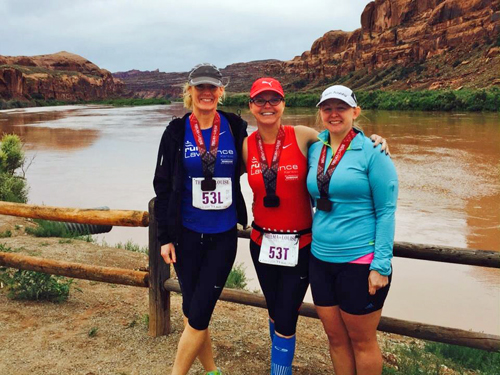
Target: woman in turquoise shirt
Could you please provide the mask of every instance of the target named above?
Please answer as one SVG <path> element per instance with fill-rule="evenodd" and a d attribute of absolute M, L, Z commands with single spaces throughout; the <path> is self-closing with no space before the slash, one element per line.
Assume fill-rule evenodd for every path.
<path fill-rule="evenodd" d="M 325 89 L 318 104 L 321 121 L 326 130 L 318 136 L 319 140 L 309 148 L 307 187 L 315 202 L 316 210 L 313 218 L 310 269 L 310 281 L 314 303 L 329 340 L 331 358 L 337 375 L 350 374 L 382 374 L 382 356 L 377 343 L 376 330 L 380 320 L 382 308 L 389 289 L 392 273 L 391 265 L 398 183 L 396 171 L 391 159 L 373 148 L 371 140 L 353 126 L 354 120 L 359 116 L 361 111 L 353 92 L 345 86 L 336 85 Z"/>

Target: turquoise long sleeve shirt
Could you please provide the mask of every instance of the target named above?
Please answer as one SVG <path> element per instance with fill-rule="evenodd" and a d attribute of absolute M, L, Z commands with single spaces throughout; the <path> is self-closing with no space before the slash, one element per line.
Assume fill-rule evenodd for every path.
<path fill-rule="evenodd" d="M 313 218 L 311 251 L 318 259 L 333 263 L 347 263 L 373 252 L 374 257 L 369 269 L 377 270 L 382 275 L 389 275 L 391 271 L 391 264 L 395 227 L 395 215 L 398 192 L 398 180 L 395 167 L 390 157 L 373 146 L 371 140 L 360 131 L 351 143 L 333 174 L 329 186 L 329 199 L 332 203 L 332 210 L 328 212 L 316 210 Z M 310 146 L 308 157 L 308 167 L 307 186 L 315 204 L 320 195 L 317 183 L 317 172 L 318 162 L 323 145 L 327 144 L 327 166 L 332 156 L 332 150 L 328 142 L 329 138 L 328 130 L 318 134 L 319 141 Z"/>

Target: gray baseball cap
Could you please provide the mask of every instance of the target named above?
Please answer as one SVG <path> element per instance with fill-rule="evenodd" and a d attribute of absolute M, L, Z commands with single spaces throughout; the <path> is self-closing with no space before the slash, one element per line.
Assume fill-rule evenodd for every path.
<path fill-rule="evenodd" d="M 316 106 L 320 106 L 324 101 L 331 99 L 338 99 L 343 101 L 351 107 L 358 107 L 357 100 L 352 90 L 342 85 L 336 85 L 329 87 L 325 90 L 324 90 L 319 101 Z"/>
<path fill-rule="evenodd" d="M 223 78 L 221 73 L 219 69 L 215 66 L 209 63 L 204 63 L 196 65 L 189 74 L 188 78 L 188 82 L 190 86 L 194 86 L 202 84 L 210 84 L 215 86 L 220 87 L 224 86 L 223 82 Z"/>

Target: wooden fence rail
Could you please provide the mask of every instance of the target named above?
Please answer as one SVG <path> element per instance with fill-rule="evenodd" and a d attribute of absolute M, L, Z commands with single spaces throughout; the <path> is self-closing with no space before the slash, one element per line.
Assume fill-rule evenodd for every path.
<path fill-rule="evenodd" d="M 27 256 L 13 253 L 0 252 L 0 266 L 40 272 L 62 276 L 97 281 L 134 286 L 148 287 L 149 272 L 147 272 L 124 269 L 109 267 L 105 267 L 62 261 L 51 260 L 38 257 Z"/>
<path fill-rule="evenodd" d="M 439 246 L 420 244 L 416 244 L 404 242 L 394 242 L 393 253 L 395 257 L 400 257 L 423 260 L 469 265 L 496 268 L 500 268 L 500 252 L 496 251 L 478 250 L 474 250 L 462 248 Z M 244 238 L 250 238 L 251 228 L 239 231 L 239 237 Z"/>
<path fill-rule="evenodd" d="M 160 253 L 160 247 L 156 237 L 157 227 L 154 211 L 154 198 L 149 203 L 149 212 L 121 210 L 113 210 L 107 211 L 30 205 L 0 202 L 0 214 L 86 224 L 125 226 L 149 226 L 149 272 L 138 271 L 65 262 L 0 252 L 0 266 L 10 267 L 90 280 L 144 287 L 149 287 L 149 335 L 158 336 L 170 333 L 170 291 L 181 292 L 178 282 L 170 279 L 170 267 L 163 262 Z M 500 351 L 500 336 L 437 326 L 385 317 L 382 317 L 378 330 L 423 339 L 493 351 Z M 500 268 L 500 252 L 414 244 L 401 242 L 396 242 L 394 246 L 394 255 L 399 257 L 496 268 Z M 241 304 L 265 308 L 265 300 L 262 295 L 236 290 L 225 289 L 220 299 Z M 317 318 L 313 304 L 304 303 L 300 311 L 300 315 Z M 239 231 L 239 237 L 249 238 L 250 229 Z"/>
<path fill-rule="evenodd" d="M 474 332 L 408 321 L 386 317 L 382 317 L 377 330 L 390 333 L 394 333 L 415 338 L 464 346 L 490 351 L 500 351 L 500 336 Z M 220 299 L 225 301 L 262 308 L 266 308 L 265 297 L 261 294 L 226 288 L 222 293 Z M 299 311 L 299 315 L 319 319 L 314 305 L 310 303 L 303 303 Z M 171 279 L 164 283 L 165 290 L 180 293 L 181 291 L 178 281 Z"/>
<path fill-rule="evenodd" d="M 70 208 L 43 206 L 6 202 L 0 201 L 0 214 L 30 218 L 69 222 L 85 224 L 137 227 L 147 227 L 149 223 L 148 213 L 143 211 L 123 210 L 106 210 Z"/>

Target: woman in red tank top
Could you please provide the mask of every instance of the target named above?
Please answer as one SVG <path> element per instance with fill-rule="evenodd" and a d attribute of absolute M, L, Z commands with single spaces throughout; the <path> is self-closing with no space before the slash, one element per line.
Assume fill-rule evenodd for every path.
<path fill-rule="evenodd" d="M 252 114 L 256 119 L 258 130 L 244 140 L 242 155 L 250 186 L 254 192 L 253 209 L 254 220 L 250 244 L 251 255 L 268 307 L 270 335 L 272 341 L 271 360 L 271 375 L 280 374 L 291 375 L 295 344 L 295 335 L 299 309 L 309 284 L 308 268 L 311 238 L 312 210 L 309 196 L 306 185 L 307 169 L 307 155 L 309 146 L 318 140 L 316 130 L 303 126 L 283 126 L 281 120 L 285 107 L 284 92 L 279 81 L 272 78 L 261 78 L 254 82 L 251 89 L 249 107 Z M 384 140 L 380 137 L 374 135 L 377 144 Z"/>
<path fill-rule="evenodd" d="M 250 250 L 259 281 L 265 297 L 269 314 L 270 335 L 272 340 L 271 361 L 271 374 L 292 374 L 292 364 L 295 347 L 295 335 L 298 312 L 309 284 L 308 271 L 311 238 L 312 210 L 306 184 L 307 168 L 307 152 L 309 145 L 317 141 L 317 131 L 303 126 L 282 126 L 281 119 L 285 106 L 283 89 L 277 80 L 270 78 L 261 78 L 254 82 L 250 94 L 250 111 L 256 119 L 258 130 L 248 137 L 243 144 L 243 159 L 248 175 L 248 180 L 254 194 L 253 207 L 254 223 L 251 235 Z"/>

